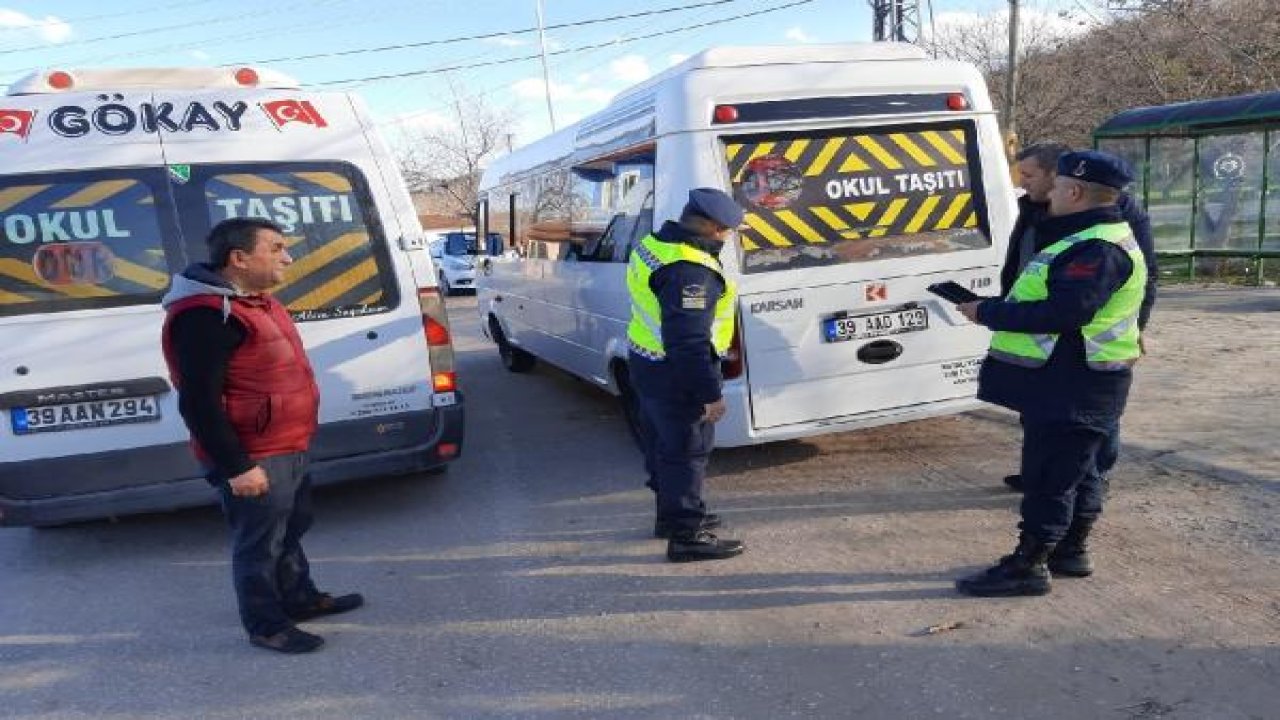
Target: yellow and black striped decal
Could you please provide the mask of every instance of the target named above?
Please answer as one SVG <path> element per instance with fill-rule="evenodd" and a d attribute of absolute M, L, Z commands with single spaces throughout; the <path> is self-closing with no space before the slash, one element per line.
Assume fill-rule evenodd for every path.
<path fill-rule="evenodd" d="M 130 177 L 93 181 L 0 186 L 0 306 L 19 306 L 35 303 L 45 304 L 71 300 L 87 300 L 157 295 L 168 285 L 169 273 L 151 186 Z M 8 307 L 11 312 L 27 312 L 20 307 Z"/>
<path fill-rule="evenodd" d="M 350 180 L 338 172 L 316 171 L 310 172 L 246 173 L 242 172 L 213 175 L 205 186 L 207 201 L 216 222 L 226 217 L 247 215 L 271 219 L 283 227 L 293 263 L 287 269 L 284 282 L 272 292 L 294 313 L 308 313 L 340 308 L 376 306 L 384 302 L 386 280 L 382 277 L 372 249 L 364 210 Z"/>
<path fill-rule="evenodd" d="M 735 197 L 748 212 L 740 236 L 744 253 L 863 240 L 977 228 L 979 221 L 974 202 L 965 130 L 948 128 L 873 132 L 848 131 L 803 137 L 794 136 L 725 138 L 725 153 Z"/>

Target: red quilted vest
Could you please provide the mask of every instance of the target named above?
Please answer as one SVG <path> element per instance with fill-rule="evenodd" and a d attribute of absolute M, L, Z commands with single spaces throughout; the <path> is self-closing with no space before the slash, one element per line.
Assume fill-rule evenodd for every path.
<path fill-rule="evenodd" d="M 319 395 L 313 372 L 294 324 L 283 304 L 269 295 L 230 297 L 231 314 L 247 329 L 245 340 L 230 358 L 223 390 L 224 409 L 245 451 L 254 459 L 306 450 L 317 426 Z M 181 389 L 169 328 L 171 320 L 185 310 L 196 307 L 224 308 L 223 296 L 197 295 L 180 300 L 168 307 L 162 338 L 164 353 L 174 387 Z M 192 446 L 201 461 L 208 463 L 210 459 L 193 437 Z"/>

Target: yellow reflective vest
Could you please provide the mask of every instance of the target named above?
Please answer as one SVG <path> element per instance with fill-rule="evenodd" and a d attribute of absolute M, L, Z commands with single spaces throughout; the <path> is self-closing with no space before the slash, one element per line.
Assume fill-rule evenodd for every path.
<path fill-rule="evenodd" d="M 725 276 L 719 260 L 707 252 L 687 244 L 663 242 L 650 233 L 631 252 L 627 272 L 627 283 L 631 304 L 631 318 L 628 327 L 628 337 L 630 350 L 650 360 L 663 360 L 666 356 L 661 333 L 661 306 L 649 283 L 652 274 L 663 266 L 678 262 L 691 262 L 708 268 L 716 273 L 724 282 L 725 290 L 716 303 L 711 334 L 712 344 L 716 353 L 723 358 L 729 347 L 733 333 L 737 291 L 735 283 Z"/>
<path fill-rule="evenodd" d="M 1114 244 L 1124 250 L 1131 260 L 1133 268 L 1129 277 L 1082 329 L 1087 366 L 1095 370 L 1110 371 L 1126 369 L 1140 357 L 1138 315 L 1144 295 L 1147 272 L 1144 258 L 1128 224 L 1124 222 L 1098 224 L 1048 246 L 1033 257 L 1016 281 L 1005 300 L 1011 302 L 1030 302 L 1048 299 L 1048 277 L 1050 266 L 1056 257 L 1077 243 L 1092 239 L 1100 239 Z M 1059 334 L 998 331 L 993 336 L 989 353 L 994 358 L 1024 367 L 1038 368 L 1046 364 L 1059 338 Z"/>

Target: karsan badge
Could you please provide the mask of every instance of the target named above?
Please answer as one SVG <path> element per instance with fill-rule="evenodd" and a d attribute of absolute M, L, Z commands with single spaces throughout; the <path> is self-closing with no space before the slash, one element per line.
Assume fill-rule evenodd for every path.
<path fill-rule="evenodd" d="M 864 294 L 866 302 L 888 301 L 887 284 L 883 283 L 869 283 L 864 286 Z"/>
<path fill-rule="evenodd" d="M 707 286 L 694 284 L 683 286 L 681 293 L 681 308 L 689 310 L 705 310 L 707 307 L 708 293 Z"/>

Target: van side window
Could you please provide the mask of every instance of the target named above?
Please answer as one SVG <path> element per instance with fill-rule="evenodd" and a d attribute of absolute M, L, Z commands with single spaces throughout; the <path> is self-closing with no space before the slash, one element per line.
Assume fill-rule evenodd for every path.
<path fill-rule="evenodd" d="M 170 275 L 186 265 L 162 168 L 68 172 L 0 176 L 0 317 L 17 315 L 157 303 L 169 282 Z"/>
<path fill-rule="evenodd" d="M 574 199 L 575 219 L 574 226 L 582 230 L 577 235 L 583 239 L 580 259 L 602 262 L 625 262 L 631 245 L 652 230 L 652 194 L 653 162 L 651 152 L 609 163 L 608 169 L 587 167 L 575 169 Z"/>
<path fill-rule="evenodd" d="M 518 205 L 518 210 L 521 240 L 528 249 L 528 257 L 536 259 L 563 260 L 569 256 L 572 233 L 570 209 L 571 199 L 569 188 L 569 171 L 565 169 L 551 169 L 526 179 L 522 184 Z"/>
<path fill-rule="evenodd" d="M 266 217 L 283 228 L 293 262 L 286 271 L 284 283 L 272 291 L 300 321 L 362 315 L 387 311 L 398 303 L 396 284 L 381 224 L 363 176 L 355 167 L 344 163 L 205 164 L 194 168 L 188 190 L 179 199 L 184 215 L 207 219 L 209 227 L 226 218 L 242 216 Z M 203 232 L 187 238 L 199 244 Z"/>

